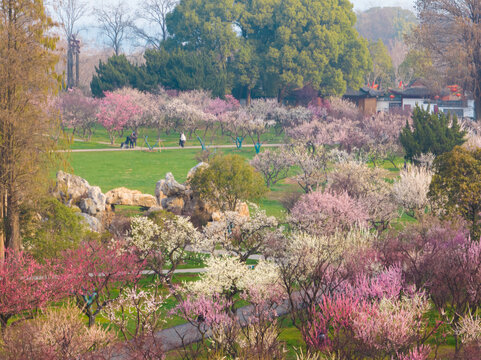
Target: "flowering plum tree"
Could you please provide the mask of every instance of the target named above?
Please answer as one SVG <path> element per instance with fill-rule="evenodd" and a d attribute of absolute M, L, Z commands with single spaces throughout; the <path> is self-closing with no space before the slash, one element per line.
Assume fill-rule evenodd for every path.
<path fill-rule="evenodd" d="M 295 233 L 279 237 L 278 243 L 270 257 L 278 265 L 282 285 L 288 300 L 290 316 L 294 326 L 300 329 L 307 323 L 309 316 L 306 310 L 316 305 L 319 298 L 324 294 L 331 295 L 340 288 L 348 277 L 342 263 L 346 245 L 344 235 L 338 234 L 331 236 L 315 236 L 305 233 Z"/>
<path fill-rule="evenodd" d="M 401 263 L 407 280 L 418 288 L 424 288 L 444 321 L 456 326 L 462 315 L 467 313 L 471 309 L 478 309 L 481 305 L 481 246 L 479 242 L 471 240 L 466 229 L 460 225 L 453 222 L 442 222 L 431 218 L 426 218 L 418 225 L 409 226 L 397 236 L 386 239 L 381 249 L 381 257 L 386 264 Z"/>
<path fill-rule="evenodd" d="M 425 355 L 419 359 L 426 359 L 430 351 L 429 346 L 419 347 L 430 337 L 437 327 L 432 328 L 428 327 L 429 320 L 424 316 L 429 309 L 429 302 L 425 294 L 408 291 L 401 277 L 401 272 L 398 268 L 388 270 L 370 279 L 370 281 L 350 284 L 341 294 L 337 293 L 332 296 L 323 295 L 318 303 L 309 309 L 308 321 L 301 329 L 304 338 L 309 347 L 328 353 L 336 353 L 343 359 L 357 358 L 366 356 L 375 359 L 388 358 L 399 359 L 417 351 Z M 387 279 L 395 280 L 393 286 Z"/>
<path fill-rule="evenodd" d="M 209 251 L 214 254 L 217 247 L 220 246 L 224 249 L 238 256 L 241 262 L 245 262 L 252 255 L 261 252 L 262 254 L 268 244 L 268 238 L 269 230 L 277 226 L 277 221 L 275 217 L 268 217 L 264 211 L 256 210 L 251 217 L 241 216 L 236 212 L 228 211 L 224 213 L 223 219 L 211 223 L 204 228 L 203 235 L 196 246 L 200 249 Z"/>
<path fill-rule="evenodd" d="M 260 152 L 261 142 L 261 135 L 268 131 L 269 127 L 275 126 L 275 122 L 272 118 L 272 114 L 277 105 L 277 101 L 265 99 L 257 99 L 252 101 L 250 105 L 247 109 L 247 121 L 245 124 L 247 132 L 253 143 L 257 154 Z"/>
<path fill-rule="evenodd" d="M 304 146 L 293 146 L 288 149 L 290 159 L 292 164 L 300 169 L 299 173 L 296 177 L 296 180 L 300 187 L 307 193 L 315 191 L 320 185 L 326 181 L 327 177 L 327 171 L 328 155 L 323 146 L 311 151 Z"/>
<path fill-rule="evenodd" d="M 109 134 L 111 144 L 113 144 L 117 135 L 121 137 L 125 128 L 129 125 L 129 121 L 142 114 L 142 108 L 137 104 L 134 101 L 130 96 L 117 92 L 106 92 L 104 98 L 101 99 L 99 105 L 99 111 L 97 114 L 97 121 L 106 129 Z"/>
<path fill-rule="evenodd" d="M 85 96 L 79 89 L 70 89 L 67 91 L 62 93 L 59 98 L 59 101 L 62 114 L 62 125 L 73 128 L 73 134 L 81 132 L 81 136 L 89 141 L 92 134 L 92 128 L 96 121 L 98 101 L 97 99 Z"/>
<path fill-rule="evenodd" d="M 160 293 L 160 286 L 154 283 L 149 289 L 139 289 L 137 285 L 131 288 L 126 288 L 119 296 L 115 302 L 111 302 L 108 306 L 104 308 L 103 313 L 113 326 L 114 324 L 125 341 L 123 345 L 126 349 L 126 356 L 136 359 L 140 358 L 147 359 L 160 359 L 164 358 L 164 351 L 159 339 L 155 336 L 155 332 L 160 328 L 164 321 L 161 310 L 165 303 L 165 299 Z"/>
<path fill-rule="evenodd" d="M 146 217 L 133 217 L 131 224 L 131 231 L 127 241 L 129 245 L 135 247 L 137 254 L 141 259 L 146 261 L 147 268 L 155 273 L 159 278 L 163 284 L 172 287 L 172 277 L 178 265 L 184 261 L 186 254 L 186 248 L 189 243 L 195 243 L 199 235 L 188 218 L 178 216 L 165 212 L 160 212 L 152 215 L 150 219 Z M 164 267 L 168 267 L 168 271 L 164 272 Z"/>
<path fill-rule="evenodd" d="M 105 348 L 115 340 L 108 330 L 98 325 L 86 327 L 83 314 L 75 305 L 68 304 L 59 308 L 51 307 L 43 311 L 40 315 L 31 320 L 17 324 L 6 329 L 2 337 L 2 344 L 0 348 L 0 353 L 4 359 L 76 359 L 81 358 L 85 359 L 98 358 L 94 355 L 94 351 L 102 351 L 107 354 Z"/>
<path fill-rule="evenodd" d="M 391 221 L 398 216 L 397 205 L 394 200 L 392 185 L 385 180 L 388 176 L 387 170 L 369 167 L 365 164 L 353 161 L 337 164 L 334 170 L 328 174 L 328 182 L 330 191 L 339 192 L 346 191 L 352 197 L 359 200 L 367 211 L 369 223 L 373 226 L 380 232 L 386 229 Z"/>
<path fill-rule="evenodd" d="M 299 230 L 319 235 L 333 234 L 337 231 L 346 231 L 355 225 L 363 226 L 367 225 L 368 216 L 366 208 L 355 198 L 350 197 L 347 192 L 339 193 L 315 191 L 311 193 L 303 195 L 295 205 L 291 212 L 289 220 Z"/>
<path fill-rule="evenodd" d="M 60 299 L 68 294 L 69 288 L 68 280 L 62 274 L 59 267 L 47 262 L 43 264 L 38 262 L 31 256 L 23 252 L 14 252 L 7 249 L 5 260 L 0 266 L 0 327 L 3 328 L 8 325 L 8 320 L 13 316 L 44 307 L 48 302 Z M 20 315 L 18 319 L 23 319 Z"/>
<path fill-rule="evenodd" d="M 78 305 L 89 319 L 89 326 L 92 326 L 95 322 L 96 317 L 106 306 L 118 297 L 117 288 L 121 292 L 124 287 L 134 284 L 139 280 L 144 264 L 137 256 L 128 251 L 124 251 L 120 243 L 102 244 L 91 241 L 84 243 L 77 249 L 67 251 L 63 254 L 65 271 L 68 276 L 67 281 L 71 287 L 71 291 L 75 296 Z"/>
<path fill-rule="evenodd" d="M 401 172 L 400 175 L 400 180 L 394 184 L 393 189 L 394 196 L 396 200 L 405 210 L 409 215 L 413 217 L 420 211 L 422 212 L 428 204 L 428 198 L 427 196 L 432 178 L 432 172 L 424 167 L 409 167 L 408 169 Z"/>
<path fill-rule="evenodd" d="M 277 151 L 268 149 L 256 155 L 250 162 L 250 163 L 257 171 L 263 175 L 267 187 L 269 188 L 274 185 L 279 181 L 287 177 L 289 171 L 292 165 L 292 160 L 285 148 Z"/>
<path fill-rule="evenodd" d="M 202 337 L 204 346 L 210 347 L 204 340 L 208 330 L 212 331 L 211 339 L 213 343 L 210 351 L 226 354 L 235 358 L 249 354 L 263 355 L 270 354 L 269 358 L 282 358 L 278 338 L 279 331 L 275 320 L 276 308 L 284 299 L 277 268 L 274 264 L 262 260 L 254 269 L 250 269 L 236 257 L 219 256 L 208 259 L 206 272 L 202 274 L 199 281 L 184 285 L 185 299 L 177 306 L 177 312 L 198 329 Z M 235 305 L 238 301 L 234 296 L 238 294 L 243 299 L 252 304 L 245 313 L 240 310 L 235 311 Z"/>

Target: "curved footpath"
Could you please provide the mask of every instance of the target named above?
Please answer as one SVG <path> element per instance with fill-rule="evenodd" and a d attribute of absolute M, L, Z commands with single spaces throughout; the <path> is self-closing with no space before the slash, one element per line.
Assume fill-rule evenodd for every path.
<path fill-rule="evenodd" d="M 138 147 L 130 149 L 124 149 L 118 148 L 114 148 L 92 149 L 83 149 L 61 150 L 56 151 L 60 153 L 69 152 L 104 152 L 127 151 L 150 151 L 148 147 Z M 155 148 L 152 151 L 156 151 L 180 149 L 202 149 L 202 146 L 186 146 L 183 148 L 179 146 L 173 146 L 169 147 Z M 207 146 L 207 149 L 224 148 L 236 148 L 236 145 L 214 145 L 210 146 Z M 262 147 L 280 147 L 286 144 L 263 144 Z M 242 146 L 242 148 L 254 148 L 254 144 L 247 144 Z"/>
<path fill-rule="evenodd" d="M 156 343 L 162 344 L 163 351 L 166 352 L 181 348 L 197 342 L 201 341 L 202 337 L 195 326 L 189 323 L 179 325 L 159 331 L 154 335 Z M 237 310 L 237 314 L 240 320 L 242 327 L 247 323 L 247 319 L 251 316 L 253 305 L 249 305 L 240 308 Z M 129 356 L 126 349 L 123 353 L 121 349 L 117 349 L 110 355 L 110 359 L 119 360 L 128 360 Z M 282 316 L 288 314 L 288 303 L 286 299 L 284 303 L 276 308 L 277 316 Z M 210 336 L 208 332 L 205 336 Z"/>

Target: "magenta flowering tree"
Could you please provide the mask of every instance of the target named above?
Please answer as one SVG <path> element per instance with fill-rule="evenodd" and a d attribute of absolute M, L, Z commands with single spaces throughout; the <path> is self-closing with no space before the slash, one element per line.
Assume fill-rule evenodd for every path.
<path fill-rule="evenodd" d="M 310 307 L 308 320 L 300 330 L 309 348 L 326 353 L 336 353 L 341 359 L 362 358 L 382 359 L 386 358 L 395 359 L 405 359 L 414 354 L 420 359 L 426 359 L 430 352 L 429 346 L 423 345 L 439 327 L 440 322 L 433 326 L 429 326 L 429 320 L 425 315 L 429 308 L 429 301 L 423 293 L 414 291 L 406 286 L 399 267 L 386 270 L 379 275 L 350 284 L 341 292 L 330 296 L 324 294 L 315 306 Z M 388 279 L 395 280 L 393 285 Z"/>
<path fill-rule="evenodd" d="M 291 212 L 290 221 L 293 225 L 303 231 L 318 235 L 327 234 L 332 234 L 337 231 L 345 231 L 356 225 L 367 226 L 368 214 L 362 203 L 355 198 L 349 196 L 347 192 L 340 193 L 316 191 L 311 193 L 303 195 L 295 205 Z"/>
<path fill-rule="evenodd" d="M 479 241 L 471 240 L 468 231 L 462 225 L 451 222 L 442 222 L 432 218 L 423 220 L 420 224 L 408 227 L 397 236 L 387 238 L 380 248 L 381 257 L 386 264 L 400 263 L 404 270 L 406 280 L 416 286 L 416 288 L 424 289 L 438 311 L 442 319 L 456 328 L 462 316 L 470 312 L 475 312 L 481 305 L 481 245 Z M 461 348 L 455 332 L 456 352 Z"/>
<path fill-rule="evenodd" d="M 62 115 L 62 125 L 68 127 L 73 128 L 73 135 L 77 134 L 89 140 L 92 134 L 92 128 L 96 121 L 96 116 L 98 109 L 98 101 L 97 99 L 85 96 L 80 89 L 74 88 L 61 93 L 59 97 L 59 103 Z"/>
<path fill-rule="evenodd" d="M 106 92 L 104 98 L 100 99 L 99 109 L 97 116 L 97 121 L 107 130 L 112 145 L 114 143 L 116 136 L 122 137 L 124 129 L 128 127 L 129 121 L 135 117 L 141 115 L 142 109 L 128 94 L 124 94 L 117 92 Z"/>
<path fill-rule="evenodd" d="M 68 280 L 62 273 L 58 267 L 48 262 L 44 263 L 39 263 L 31 256 L 23 252 L 14 252 L 7 250 L 4 262 L 0 264 L 0 328 L 7 326 L 8 320 L 14 316 L 24 313 L 28 316 L 28 313 L 38 308 L 42 308 L 50 302 L 60 299 L 68 294 Z M 23 319 L 25 317 L 19 316 L 17 320 Z"/>
<path fill-rule="evenodd" d="M 70 287 L 70 291 L 75 297 L 78 305 L 89 319 L 89 326 L 92 326 L 95 322 L 96 317 L 101 311 L 118 297 L 124 287 L 134 285 L 140 278 L 145 262 L 140 261 L 139 258 L 130 251 L 124 249 L 120 243 L 104 244 L 98 243 L 94 241 L 90 241 L 82 244 L 76 249 L 66 251 L 63 255 L 63 264 L 68 283 Z"/>

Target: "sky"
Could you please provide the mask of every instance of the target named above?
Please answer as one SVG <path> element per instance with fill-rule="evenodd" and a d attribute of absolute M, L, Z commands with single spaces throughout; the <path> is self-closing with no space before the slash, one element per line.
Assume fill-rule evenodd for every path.
<path fill-rule="evenodd" d="M 399 6 L 410 10 L 414 10 L 414 0 L 350 0 L 354 5 L 354 9 L 362 11 L 368 9 L 372 7 L 382 7 Z"/>

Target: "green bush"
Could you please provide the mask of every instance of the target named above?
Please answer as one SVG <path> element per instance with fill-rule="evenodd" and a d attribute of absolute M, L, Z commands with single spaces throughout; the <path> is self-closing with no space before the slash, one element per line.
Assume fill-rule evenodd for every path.
<path fill-rule="evenodd" d="M 39 260 L 44 259 L 57 257 L 64 250 L 75 247 L 87 236 L 89 232 L 78 213 L 63 204 L 55 198 L 43 198 L 35 206 L 25 207 L 22 212 L 22 222 L 21 226 L 22 230 L 23 243 L 26 250 Z"/>
<path fill-rule="evenodd" d="M 429 196 L 433 201 L 435 206 L 443 210 L 444 214 L 450 216 L 460 215 L 466 220 L 470 227 L 472 239 L 479 239 L 481 234 L 481 149 L 470 151 L 458 146 L 451 151 L 440 156 L 434 161 L 435 171 L 430 187 Z"/>
<path fill-rule="evenodd" d="M 465 142 L 464 136 L 466 132 L 461 130 L 455 115 L 451 120 L 450 116 L 443 113 L 431 114 L 429 110 L 424 110 L 417 106 L 412 114 L 413 124 L 411 127 L 407 122 L 400 135 L 400 141 L 406 152 L 406 159 L 411 160 L 420 154 L 431 153 L 437 156 L 450 151 L 456 146 L 461 145 Z"/>
<path fill-rule="evenodd" d="M 201 199 L 207 201 L 223 211 L 229 210 L 233 212 L 240 201 L 260 199 L 267 191 L 262 176 L 254 170 L 254 168 L 248 164 L 244 158 L 238 155 L 216 155 L 210 162 L 208 167 L 199 169 L 190 180 L 191 188 L 199 195 Z"/>

